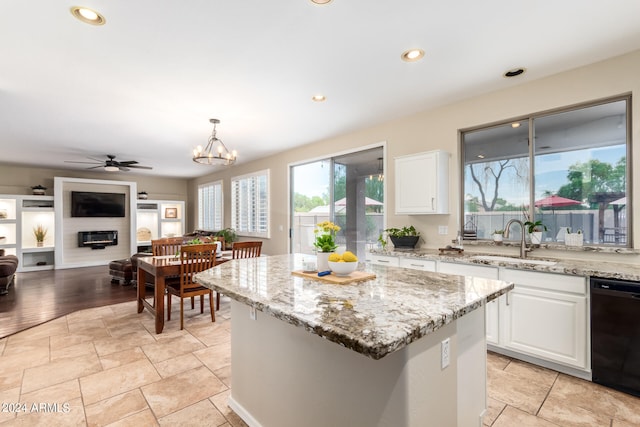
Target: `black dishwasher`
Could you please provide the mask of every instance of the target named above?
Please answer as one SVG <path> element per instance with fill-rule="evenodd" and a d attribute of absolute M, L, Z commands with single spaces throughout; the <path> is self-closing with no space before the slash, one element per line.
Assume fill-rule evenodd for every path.
<path fill-rule="evenodd" d="M 591 291 L 591 311 L 592 381 L 636 396 L 640 396 L 640 283 L 636 282 L 592 277 L 590 281 Z"/>

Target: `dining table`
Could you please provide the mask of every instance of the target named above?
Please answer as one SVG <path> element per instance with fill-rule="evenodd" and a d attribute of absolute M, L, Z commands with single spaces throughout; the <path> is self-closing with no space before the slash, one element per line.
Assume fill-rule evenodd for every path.
<path fill-rule="evenodd" d="M 164 326 L 164 311 L 165 304 L 164 300 L 166 285 L 166 278 L 180 276 L 181 258 L 174 255 L 165 255 L 163 256 L 151 256 L 138 258 L 137 296 L 138 308 L 138 313 L 142 313 L 145 307 L 155 316 L 155 330 L 157 334 L 162 333 Z M 148 276 L 152 276 L 154 285 L 154 304 L 151 304 L 146 298 L 146 285 Z M 216 265 L 226 262 L 232 259 L 232 251 L 222 251 L 216 258 Z"/>

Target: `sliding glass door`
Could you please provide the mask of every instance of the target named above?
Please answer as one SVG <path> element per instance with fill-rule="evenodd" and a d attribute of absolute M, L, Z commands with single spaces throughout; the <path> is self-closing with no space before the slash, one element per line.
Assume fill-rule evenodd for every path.
<path fill-rule="evenodd" d="M 314 228 L 317 223 L 324 221 L 331 221 L 342 227 L 337 236 L 338 252 L 351 251 L 364 260 L 366 253 L 375 243 L 384 226 L 384 168 L 383 147 L 351 153 L 291 167 L 291 252 L 314 254 Z"/>

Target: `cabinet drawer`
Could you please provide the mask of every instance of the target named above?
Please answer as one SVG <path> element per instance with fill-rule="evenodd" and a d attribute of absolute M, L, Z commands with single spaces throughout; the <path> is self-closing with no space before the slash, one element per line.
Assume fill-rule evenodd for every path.
<path fill-rule="evenodd" d="M 498 267 L 491 267 L 472 265 L 457 263 L 444 262 L 440 261 L 438 267 L 437 271 L 441 273 L 477 277 L 489 279 L 498 279 Z"/>
<path fill-rule="evenodd" d="M 535 272 L 510 269 L 504 269 L 500 277 L 503 280 L 513 282 L 517 285 L 546 290 L 560 292 L 577 294 L 583 296 L 587 296 L 587 283 L 585 277 L 551 273 Z"/>
<path fill-rule="evenodd" d="M 370 258 L 370 262 L 373 264 L 391 266 L 399 266 L 399 259 L 398 257 L 394 257 L 379 255 L 372 254 Z"/>
<path fill-rule="evenodd" d="M 427 271 L 436 272 L 436 261 L 432 260 L 426 260 L 411 258 L 400 258 L 399 262 L 399 266 L 401 267 L 420 270 Z"/>

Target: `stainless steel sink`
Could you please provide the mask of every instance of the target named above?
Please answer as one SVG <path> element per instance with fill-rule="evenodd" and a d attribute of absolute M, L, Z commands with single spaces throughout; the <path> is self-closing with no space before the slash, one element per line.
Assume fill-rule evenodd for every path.
<path fill-rule="evenodd" d="M 531 264 L 543 265 L 550 266 L 558 263 L 555 261 L 548 261 L 544 260 L 516 258 L 504 256 L 490 255 L 478 255 L 476 256 L 471 256 L 470 259 L 483 261 L 496 262 L 501 262 L 515 264 L 524 264 L 522 263 Z"/>

